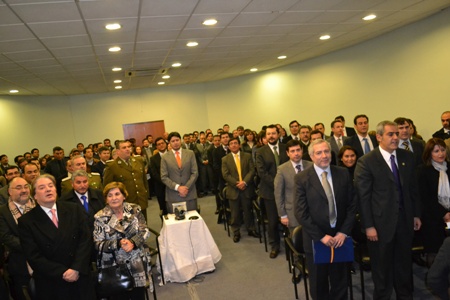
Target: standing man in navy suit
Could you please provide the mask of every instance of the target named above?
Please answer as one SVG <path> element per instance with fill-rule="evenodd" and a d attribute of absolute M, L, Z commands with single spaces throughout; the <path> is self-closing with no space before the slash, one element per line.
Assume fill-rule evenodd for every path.
<path fill-rule="evenodd" d="M 367 237 L 369 250 L 371 258 L 372 276 L 374 283 L 373 299 L 390 299 L 393 289 L 395 289 L 397 299 L 412 299 L 412 257 L 411 252 L 414 230 L 419 230 L 421 226 L 419 206 L 419 194 L 416 181 L 414 156 L 411 152 L 398 148 L 399 136 L 399 131 L 396 123 L 389 121 L 382 121 L 377 126 L 377 136 L 380 146 L 358 160 L 355 172 L 355 185 L 358 197 L 361 217 L 361 223 Z"/>
<path fill-rule="evenodd" d="M 441 117 L 441 121 L 443 128 L 442 128 L 434 133 L 432 136 L 436 138 L 440 138 L 444 140 L 450 138 L 450 111 L 446 111 L 442 113 Z"/>
<path fill-rule="evenodd" d="M 303 227 L 303 242 L 306 255 L 306 261 L 309 272 L 311 295 L 312 299 L 347 299 L 347 279 L 347 263 L 314 264 L 312 243 L 319 241 L 328 247 L 338 248 L 343 245 L 353 226 L 356 210 L 356 204 L 353 198 L 353 184 L 348 171 L 344 168 L 331 165 L 331 148 L 328 142 L 322 139 L 312 141 L 309 147 L 309 154 L 313 162 L 313 166 L 295 175 L 296 189 L 294 208 L 296 218 Z"/>
<path fill-rule="evenodd" d="M 56 182 L 52 175 L 45 174 L 40 176 L 33 182 L 32 193 L 38 205 L 26 214 L 19 218 L 18 223 L 20 242 L 26 258 L 32 269 L 36 288 L 36 299 L 40 300 L 57 299 L 87 299 L 89 264 L 92 246 L 92 232 L 89 231 L 85 215 L 81 207 L 73 203 L 57 201 Z"/>
<path fill-rule="evenodd" d="M 274 188 L 274 182 L 278 166 L 289 160 L 286 151 L 286 145 L 279 142 L 279 129 L 274 125 L 269 125 L 266 129 L 266 137 L 268 144 L 260 148 L 256 153 L 256 165 L 258 176 L 260 177 L 259 194 L 264 204 L 268 220 L 268 230 L 269 242 L 271 246 L 270 258 L 274 259 L 278 256 L 280 249 L 280 237 L 278 225 L 279 223 L 277 206 L 275 201 Z"/>

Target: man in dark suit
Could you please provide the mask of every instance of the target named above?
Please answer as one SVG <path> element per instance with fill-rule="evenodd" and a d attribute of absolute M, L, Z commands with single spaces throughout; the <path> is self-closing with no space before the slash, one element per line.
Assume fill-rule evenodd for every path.
<path fill-rule="evenodd" d="M 207 166 L 209 163 L 207 151 L 210 145 L 206 141 L 206 136 L 204 132 L 200 132 L 198 142 L 194 143 L 194 151 L 197 163 L 199 175 L 196 184 L 196 186 L 199 197 L 203 197 L 203 196 L 207 195 L 209 188 L 209 183 L 207 170 Z"/>
<path fill-rule="evenodd" d="M 291 134 L 287 137 L 286 137 L 284 142 L 285 144 L 291 140 L 293 139 L 299 141 L 300 139 L 300 134 L 299 136 L 300 128 L 301 124 L 297 122 L 299 121 L 294 120 L 289 123 L 289 129 Z"/>
<path fill-rule="evenodd" d="M 326 139 L 330 144 L 333 153 L 336 158 L 338 157 L 339 152 L 343 145 L 345 140 L 349 138 L 344 136 L 343 135 L 343 127 L 344 129 L 343 123 L 339 120 L 334 120 L 331 124 L 332 132 L 332 136 L 327 139 Z"/>
<path fill-rule="evenodd" d="M 377 136 L 380 146 L 358 160 L 355 172 L 355 185 L 357 192 L 362 226 L 367 236 L 372 268 L 372 276 L 374 283 L 374 299 L 390 299 L 394 287 L 395 288 L 397 299 L 412 299 L 412 263 L 411 250 L 414 230 L 419 230 L 421 226 L 419 207 L 418 190 L 415 175 L 415 166 L 414 157 L 411 152 L 398 148 L 398 139 L 399 133 L 396 122 L 384 121 L 377 124 Z"/>
<path fill-rule="evenodd" d="M 289 228 L 291 232 L 299 225 L 294 213 L 295 191 L 295 183 L 294 178 L 295 174 L 305 170 L 306 168 L 311 167 L 313 163 L 306 160 L 302 160 L 303 151 L 298 140 L 290 140 L 286 145 L 286 150 L 289 160 L 278 167 L 276 176 L 274 182 L 274 190 L 278 213 L 281 223 Z"/>
<path fill-rule="evenodd" d="M 171 132 L 168 137 L 172 150 L 163 155 L 161 159 L 161 180 L 166 186 L 166 200 L 168 212 L 173 214 L 173 203 L 186 202 L 186 206 L 187 210 L 197 210 L 197 192 L 195 184 L 198 174 L 197 164 L 195 159 L 195 155 L 193 151 L 181 148 L 181 138 L 179 132 Z"/>
<path fill-rule="evenodd" d="M 11 166 L 6 169 L 5 177 L 8 184 L 13 178 L 20 177 L 20 174 L 19 167 L 15 166 Z M 7 203 L 9 198 L 8 189 L 8 185 L 3 186 L 5 187 L 0 188 L 0 205 L 5 204 Z"/>
<path fill-rule="evenodd" d="M 28 183 L 22 178 L 13 178 L 9 185 L 10 200 L 7 204 L 0 207 L 0 244 L 4 244 L 9 253 L 6 268 L 9 274 L 12 294 L 14 299 L 26 300 L 24 293 L 23 287 L 29 285 L 31 268 L 29 270 L 19 239 L 19 235 L 17 221 L 22 215 L 28 213 L 35 205 L 30 196 L 30 189 Z"/>
<path fill-rule="evenodd" d="M 98 163 L 91 167 L 91 171 L 94 173 L 96 173 L 100 174 L 101 178 L 103 178 L 104 169 L 105 169 L 107 161 L 109 160 L 111 155 L 110 150 L 106 147 L 102 147 L 98 149 L 99 157 L 100 158 L 98 162 Z"/>
<path fill-rule="evenodd" d="M 89 184 L 89 176 L 87 172 L 83 170 L 78 170 L 73 172 L 71 179 L 72 190 L 64 194 L 58 201 L 66 201 L 74 203 L 82 207 L 86 215 L 88 222 L 89 228 L 93 233 L 94 225 L 94 215 L 99 211 L 105 207 L 105 201 L 102 192 L 98 189 L 91 188 Z"/>
<path fill-rule="evenodd" d="M 350 127 L 346 127 L 345 124 L 345 119 L 342 115 L 335 117 L 335 120 L 338 120 L 342 122 L 343 128 L 343 136 L 348 137 L 350 137 L 356 135 L 356 132 L 354 128 Z M 330 134 L 333 135 L 333 132 Z"/>
<path fill-rule="evenodd" d="M 310 288 L 312 299 L 347 299 L 347 263 L 314 264 L 312 243 L 320 241 L 327 247 L 339 248 L 343 245 L 347 237 L 351 232 L 356 212 L 356 204 L 353 198 L 353 184 L 348 171 L 343 168 L 331 165 L 331 149 L 329 143 L 320 139 L 312 142 L 309 148 L 309 153 L 314 165 L 306 170 L 295 175 L 296 189 L 294 207 L 296 219 L 303 227 L 303 243 L 306 255 L 306 261 L 309 272 Z"/>
<path fill-rule="evenodd" d="M 417 140 L 411 138 L 410 129 L 411 123 L 410 125 L 407 118 L 399 117 L 394 120 L 398 127 L 399 133 L 399 148 L 404 149 L 413 153 L 415 160 L 415 166 L 417 167 L 423 163 L 422 158 L 424 147 L 422 143 Z"/>
<path fill-rule="evenodd" d="M 92 247 L 92 234 L 89 230 L 84 212 L 80 206 L 69 202 L 57 202 L 56 183 L 55 179 L 50 174 L 45 174 L 38 177 L 33 183 L 32 194 L 38 205 L 26 214 L 19 218 L 18 223 L 20 242 L 26 258 L 32 269 L 36 288 L 37 299 L 86 299 L 90 256 Z"/>
<path fill-rule="evenodd" d="M 216 181 L 215 181 L 217 193 L 216 194 L 216 204 L 218 209 L 221 205 L 220 198 L 218 193 L 222 193 L 223 189 L 225 186 L 225 181 L 223 177 L 221 172 L 222 158 L 229 153 L 228 145 L 230 137 L 227 131 L 220 134 L 220 146 L 214 149 L 212 153 L 213 159 L 213 169 L 215 176 Z M 225 216 L 219 215 L 218 220 L 219 224 Z"/>
<path fill-rule="evenodd" d="M 450 138 L 450 111 L 446 111 L 442 113 L 441 117 L 441 121 L 443 128 L 442 128 L 434 133 L 432 136 L 436 138 L 440 138 L 444 140 Z"/>
<path fill-rule="evenodd" d="M 218 214 L 219 213 L 220 205 L 220 200 L 217 194 L 218 182 L 218 178 L 215 173 L 214 168 L 214 159 L 213 154 L 215 149 L 219 147 L 220 147 L 220 136 L 218 135 L 214 135 L 213 137 L 212 144 L 210 144 L 208 149 L 207 152 L 208 162 L 207 169 L 208 177 L 211 188 L 212 193 L 215 195 L 216 199 L 216 212 L 214 213 Z"/>
<path fill-rule="evenodd" d="M 256 153 L 256 165 L 258 176 L 260 177 L 259 194 L 264 205 L 268 220 L 268 228 L 269 242 L 271 246 L 270 258 L 277 258 L 280 248 L 280 238 L 278 224 L 279 224 L 277 206 L 275 201 L 274 188 L 274 181 L 277 171 L 277 167 L 287 161 L 288 161 L 288 157 L 286 153 L 286 145 L 279 142 L 279 132 L 276 125 L 269 125 L 266 129 L 266 137 L 268 144 L 260 148 Z"/>
<path fill-rule="evenodd" d="M 53 159 L 50 161 L 48 161 L 44 172 L 50 174 L 55 177 L 56 182 L 57 186 L 56 185 L 58 196 L 62 195 L 61 194 L 61 182 L 67 175 L 66 167 L 66 163 L 67 159 L 64 156 L 64 151 L 61 147 L 57 146 L 56 145 L 53 149 Z"/>
<path fill-rule="evenodd" d="M 162 182 L 161 177 L 161 157 L 165 154 L 167 149 L 167 145 L 165 141 L 162 137 L 158 137 L 155 141 L 158 152 L 157 154 L 151 156 L 149 169 L 150 175 L 154 183 L 155 189 L 155 194 L 157 198 L 160 210 L 161 210 L 163 215 L 165 215 L 168 213 L 165 198 L 165 191 L 166 187 L 164 183 Z"/>
<path fill-rule="evenodd" d="M 114 181 L 118 182 L 122 182 L 125 186 L 128 193 L 127 202 L 134 203 L 140 205 L 142 214 L 147 218 L 146 209 L 148 205 L 148 185 L 144 162 L 142 157 L 131 157 L 131 145 L 129 141 L 122 140 L 117 142 L 117 153 L 118 157 L 114 160 L 108 163 L 104 171 L 103 184 L 105 186 L 109 183 Z"/>
<path fill-rule="evenodd" d="M 255 226 L 253 221 L 252 208 L 252 198 L 254 197 L 255 193 L 254 179 L 255 171 L 253 160 L 250 154 L 240 151 L 240 142 L 239 137 L 230 139 L 229 144 L 229 148 L 231 152 L 222 158 L 222 165 L 221 169 L 223 178 L 227 182 L 227 186 L 224 191 L 224 197 L 229 200 L 229 203 L 231 211 L 231 226 L 233 233 L 233 240 L 235 243 L 239 242 L 241 237 L 240 230 L 242 223 L 242 217 L 241 208 L 243 213 L 245 226 L 250 236 L 259 238 L 260 236 L 255 230 Z"/>
<path fill-rule="evenodd" d="M 354 119 L 354 123 L 356 131 L 356 134 L 349 138 L 344 141 L 344 145 L 348 145 L 355 149 L 358 158 L 359 158 L 368 153 L 378 146 L 377 138 L 368 134 L 369 128 L 369 118 L 365 115 L 357 115 Z"/>

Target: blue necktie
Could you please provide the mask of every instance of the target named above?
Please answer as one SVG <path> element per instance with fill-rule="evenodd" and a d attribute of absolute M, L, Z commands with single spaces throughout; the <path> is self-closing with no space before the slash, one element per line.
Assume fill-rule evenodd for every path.
<path fill-rule="evenodd" d="M 399 198 L 400 196 L 399 203 L 399 208 L 402 209 L 403 207 L 403 195 L 400 177 L 399 172 L 395 161 L 395 157 L 396 156 L 392 155 L 390 157 L 391 166 L 394 177 L 397 187 L 399 191 Z"/>
<path fill-rule="evenodd" d="M 364 154 L 366 154 L 370 152 L 370 148 L 367 138 L 363 138 L 364 144 L 365 142 L 364 149 Z"/>
<path fill-rule="evenodd" d="M 87 197 L 84 195 L 82 195 L 81 198 L 83 201 L 83 205 L 86 211 L 89 212 L 89 208 L 87 200 Z"/>

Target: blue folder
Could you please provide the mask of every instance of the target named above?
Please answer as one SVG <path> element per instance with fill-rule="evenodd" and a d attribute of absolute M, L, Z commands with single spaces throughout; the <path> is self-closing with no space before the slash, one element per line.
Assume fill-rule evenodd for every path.
<path fill-rule="evenodd" d="M 317 242 L 312 241 L 313 245 L 313 255 L 315 264 L 331 263 L 344 262 L 353 262 L 354 258 L 354 253 L 353 242 L 351 237 L 347 237 L 344 242 L 342 246 L 338 248 L 334 248 L 326 246 L 320 241 L 315 241 Z"/>

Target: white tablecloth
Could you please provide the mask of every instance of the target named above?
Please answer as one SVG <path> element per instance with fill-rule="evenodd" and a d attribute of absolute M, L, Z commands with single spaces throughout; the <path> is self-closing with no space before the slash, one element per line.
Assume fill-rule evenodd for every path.
<path fill-rule="evenodd" d="M 169 220 L 164 219 L 159 238 L 160 253 L 164 272 L 164 277 L 165 281 L 176 282 L 187 282 L 198 274 L 215 270 L 215 264 L 220 260 L 222 256 L 209 230 L 201 216 L 195 211 L 187 211 L 185 220 L 175 220 L 175 214 L 169 214 Z M 196 216 L 200 219 L 194 220 L 188 220 L 192 216 Z"/>

